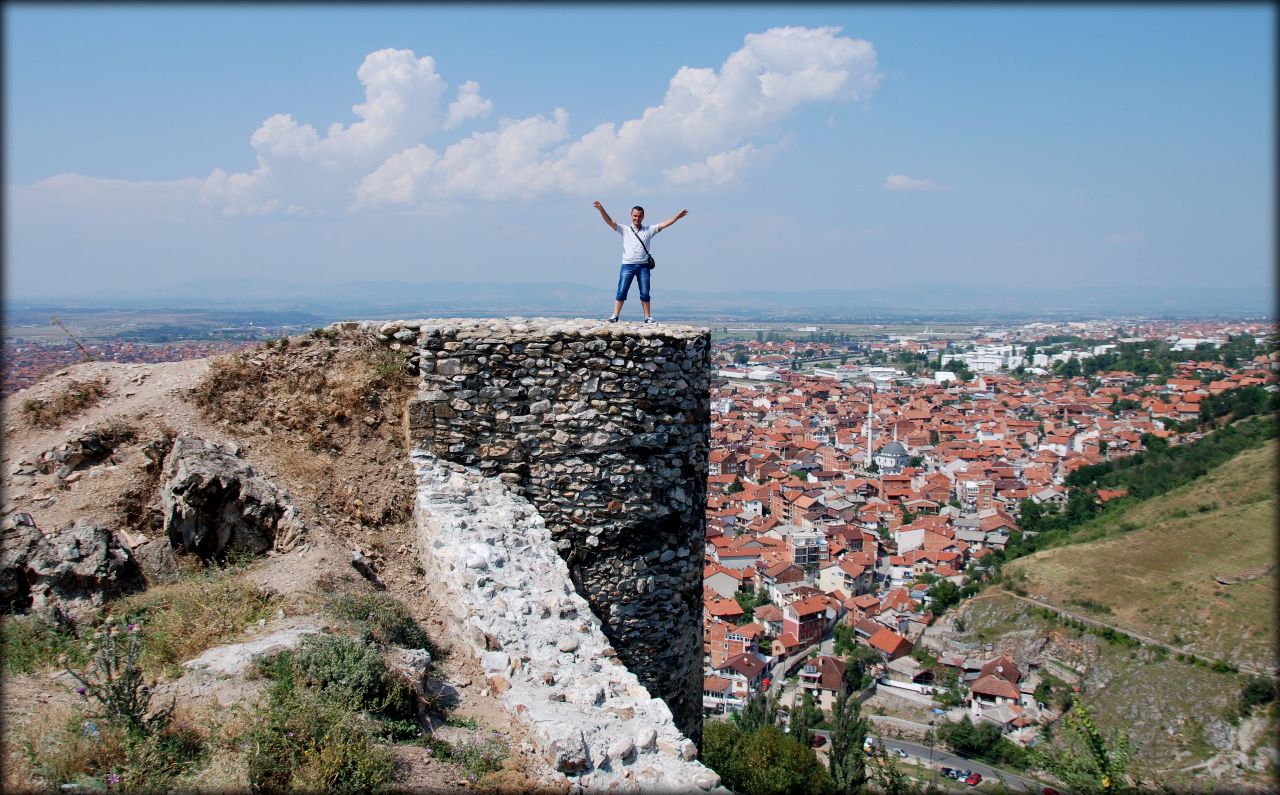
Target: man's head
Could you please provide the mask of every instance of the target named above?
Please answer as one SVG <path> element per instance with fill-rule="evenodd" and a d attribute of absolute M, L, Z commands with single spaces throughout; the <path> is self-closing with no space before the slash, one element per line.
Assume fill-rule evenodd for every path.
<path fill-rule="evenodd" d="M 644 209 L 639 206 L 634 206 L 631 211 L 631 216 L 633 225 L 638 227 L 642 224 L 644 213 Z"/>

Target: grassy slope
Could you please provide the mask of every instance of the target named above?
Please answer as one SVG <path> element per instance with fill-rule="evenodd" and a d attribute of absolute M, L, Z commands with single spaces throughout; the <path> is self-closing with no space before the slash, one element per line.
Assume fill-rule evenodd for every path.
<path fill-rule="evenodd" d="M 1029 594 L 1042 596 L 1045 601 L 1177 645 L 1183 645 L 1206 656 L 1264 668 L 1274 664 L 1276 595 L 1275 568 L 1258 578 L 1223 587 L 1213 577 L 1238 577 L 1258 574 L 1274 562 L 1276 517 L 1275 490 L 1277 442 L 1273 440 L 1258 448 L 1246 451 L 1193 483 L 1090 523 L 1075 539 L 1085 541 L 1045 550 L 1007 564 L 1006 572 L 1022 578 Z"/>
<path fill-rule="evenodd" d="M 993 590 L 969 602 L 964 610 L 966 630 L 961 639 L 986 644 L 994 641 L 999 649 L 1007 652 L 1011 646 L 1038 649 L 1033 656 L 1058 660 L 1085 668 L 1083 699 L 1104 732 L 1124 731 L 1137 746 L 1134 767 L 1147 782 L 1165 782 L 1181 790 L 1203 788 L 1205 780 L 1182 770 L 1205 761 L 1230 740 L 1233 713 L 1244 678 L 1237 674 L 1215 672 L 1207 667 L 1188 664 L 1151 647 L 1131 648 L 1114 644 L 1046 619 L 1025 602 Z M 1230 780 L 1234 783 L 1253 784 L 1266 775 L 1237 769 Z M 1270 720 L 1262 742 L 1274 742 L 1275 719 Z"/>

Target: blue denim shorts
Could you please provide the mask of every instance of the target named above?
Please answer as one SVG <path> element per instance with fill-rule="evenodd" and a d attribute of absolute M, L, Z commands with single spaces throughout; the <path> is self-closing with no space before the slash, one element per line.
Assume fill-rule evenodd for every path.
<path fill-rule="evenodd" d="M 650 302 L 650 271 L 645 263 L 624 263 L 621 264 L 615 300 L 620 301 L 626 300 L 633 278 L 638 281 L 640 300 L 644 302 Z"/>

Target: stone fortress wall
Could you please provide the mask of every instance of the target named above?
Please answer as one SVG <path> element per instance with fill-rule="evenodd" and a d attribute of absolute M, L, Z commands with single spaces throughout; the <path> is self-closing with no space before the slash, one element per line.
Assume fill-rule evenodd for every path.
<path fill-rule="evenodd" d="M 405 410 L 405 431 L 419 478 L 418 516 L 424 559 L 446 553 L 432 566 L 464 592 L 472 634 L 501 689 L 526 681 L 547 688 L 541 697 L 637 717 L 636 695 L 617 680 L 613 653 L 648 694 L 662 698 L 683 737 L 700 740 L 702 673 L 701 612 L 705 490 L 709 436 L 709 332 L 685 326 L 649 327 L 578 320 L 514 319 L 439 319 L 362 324 L 405 355 L 423 383 Z M 455 507 L 499 487 L 532 508 L 565 569 L 567 593 L 554 597 L 557 580 L 545 565 L 534 575 L 516 573 L 511 564 L 533 559 L 527 531 L 495 532 L 457 514 Z M 557 748 L 547 750 L 562 770 L 579 773 L 612 759 L 607 748 L 587 749 L 588 765 L 566 749 L 562 730 L 543 735 Z M 561 670 L 570 661 L 610 670 L 600 688 L 568 684 L 602 672 Z M 712 772 L 690 762 L 693 744 L 667 743 L 677 758 L 698 768 L 699 785 L 715 786 Z M 582 598 L 591 610 L 565 611 L 531 596 L 537 592 L 548 600 Z M 569 616 L 580 631 L 547 636 L 547 620 Z M 618 752 L 627 751 L 619 731 L 597 731 Z M 535 711 L 527 694 L 509 696 L 529 718 Z M 635 750 L 652 746 L 645 729 L 631 739 Z M 595 647 L 589 639 L 596 624 L 608 646 Z M 456 543 L 441 541 L 441 533 L 458 533 Z"/>

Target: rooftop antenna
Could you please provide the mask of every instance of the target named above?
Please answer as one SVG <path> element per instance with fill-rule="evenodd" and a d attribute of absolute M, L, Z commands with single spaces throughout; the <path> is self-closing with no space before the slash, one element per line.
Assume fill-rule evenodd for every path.
<path fill-rule="evenodd" d="M 78 348 L 82 354 L 82 362 L 93 362 L 94 358 L 85 345 L 55 316 L 51 316 L 51 323 L 58 326 L 71 340 Z"/>

